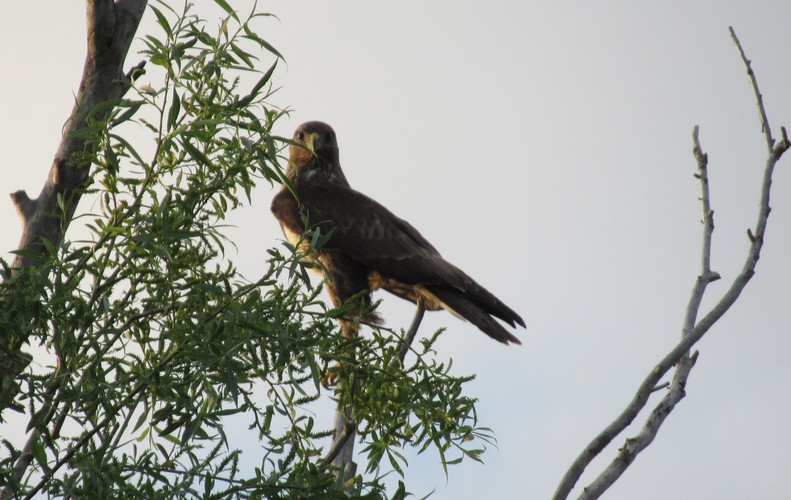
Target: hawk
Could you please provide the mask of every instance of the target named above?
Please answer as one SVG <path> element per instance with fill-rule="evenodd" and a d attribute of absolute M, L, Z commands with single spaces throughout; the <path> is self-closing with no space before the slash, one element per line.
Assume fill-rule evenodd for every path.
<path fill-rule="evenodd" d="M 302 237 L 306 229 L 305 220 L 329 238 L 323 247 L 311 254 L 310 259 L 317 263 L 316 269 L 325 274 L 325 287 L 335 306 L 339 307 L 352 297 L 360 295 L 363 307 L 371 305 L 371 291 L 381 288 L 413 303 L 422 298 L 427 310 L 445 309 L 472 323 L 490 337 L 505 344 L 522 343 L 495 318 L 513 327 L 526 325 L 519 315 L 461 270 L 444 259 L 431 243 L 411 225 L 371 198 L 351 188 L 340 166 L 336 134 L 328 124 L 311 120 L 299 126 L 294 133 L 286 174 L 294 191 L 285 184 L 274 198 L 270 207 L 290 243 L 308 245 Z M 349 322 L 341 328 L 345 336 L 354 335 L 354 327 Z M 370 312 L 363 319 L 376 323 L 381 320 Z"/>

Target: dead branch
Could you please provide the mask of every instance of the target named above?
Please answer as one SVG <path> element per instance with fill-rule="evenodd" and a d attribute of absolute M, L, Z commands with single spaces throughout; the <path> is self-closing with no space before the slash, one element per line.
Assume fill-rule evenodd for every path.
<path fill-rule="evenodd" d="M 20 190 L 10 195 L 22 222 L 22 234 L 18 249 L 24 251 L 16 256 L 12 268 L 19 269 L 40 264 L 42 255 L 46 252 L 44 240 L 56 248 L 62 243 L 64 233 L 74 214 L 84 188 L 89 178 L 91 162 L 83 153 L 92 151 L 93 145 L 76 133 L 86 126 L 88 115 L 101 104 L 123 97 L 130 85 L 130 79 L 123 70 L 126 56 L 147 4 L 147 0 L 87 0 L 87 49 L 83 73 L 71 115 L 66 123 L 48 175 L 41 191 L 35 199 L 31 199 L 25 191 Z M 0 330 L 0 412 L 12 405 L 19 388 L 14 380 L 30 361 L 21 351 L 26 339 L 12 339 L 10 332 Z M 110 109 L 95 113 L 93 118 L 100 120 L 106 117 Z"/>
<path fill-rule="evenodd" d="M 733 28 L 729 26 L 729 30 L 731 37 L 734 42 L 747 71 L 748 76 L 756 101 L 760 116 L 761 127 L 767 143 L 768 149 L 771 151 L 774 145 L 774 142 L 763 102 L 763 97 L 759 90 L 755 74 L 751 66 L 751 62 L 747 57 L 739 40 Z"/>
<path fill-rule="evenodd" d="M 709 330 L 735 302 L 755 272 L 755 268 L 761 252 L 770 211 L 770 195 L 773 171 L 777 162 L 790 145 L 783 127 L 783 141 L 775 145 L 755 76 L 732 27 L 730 32 L 748 72 L 758 107 L 762 129 L 768 148 L 768 157 L 765 165 L 759 205 L 758 218 L 755 229 L 750 231 L 750 244 L 744 266 L 720 300 L 701 320 L 697 321 L 700 304 L 708 284 L 721 277 L 710 269 L 711 240 L 714 227 L 708 184 L 708 161 L 700 146 L 697 126 L 693 132 L 694 152 L 698 165 L 697 177 L 701 185 L 701 199 L 703 215 L 702 270 L 695 283 L 687 309 L 681 341 L 654 368 L 643 381 L 632 400 L 622 413 L 593 440 L 574 461 L 559 485 L 553 498 L 566 499 L 587 466 L 628 426 L 646 405 L 651 394 L 659 382 L 672 367 L 676 366 L 676 371 L 667 394 L 652 411 L 640 432 L 633 438 L 628 439 L 615 458 L 595 480 L 580 495 L 580 499 L 598 498 L 628 467 L 639 453 L 651 443 L 665 419 L 683 397 L 686 381 L 697 357 L 697 353 L 690 356 L 689 351 Z"/>

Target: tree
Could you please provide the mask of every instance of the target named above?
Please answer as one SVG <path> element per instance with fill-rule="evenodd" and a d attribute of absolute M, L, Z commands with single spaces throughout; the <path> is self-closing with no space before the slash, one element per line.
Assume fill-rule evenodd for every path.
<path fill-rule="evenodd" d="M 21 449 L 7 438 L 1 464 L 3 496 L 31 497 L 43 492 L 55 496 L 170 498 L 174 496 L 331 497 L 383 495 L 386 470 L 378 466 L 384 457 L 400 473 L 404 463 L 400 447 L 435 448 L 446 465 L 467 457 L 480 460 L 476 442 L 489 440 L 488 430 L 477 425 L 474 400 L 462 394 L 462 385 L 473 377 L 454 377 L 432 349 L 436 334 L 411 349 L 396 331 L 375 331 L 373 336 L 346 340 L 335 334 L 334 318 L 343 317 L 348 309 L 328 310 L 318 298 L 299 253 L 292 247 L 268 250 L 264 273 L 252 279 L 241 275 L 224 253 L 230 243 L 221 229 L 227 213 L 249 202 L 257 182 L 283 182 L 279 152 L 289 141 L 272 135 L 272 125 L 285 113 L 266 104 L 281 55 L 255 31 L 269 15 L 256 12 L 241 18 L 224 0 L 215 1 L 226 13 L 215 29 L 192 13 L 189 3 L 179 12 L 164 2 L 88 0 L 88 54 L 79 94 L 42 193 L 34 200 L 21 191 L 13 195 L 25 228 L 15 262 L 4 266 L 2 289 L 2 417 L 15 410 L 27 414 L 29 438 Z M 318 428 L 311 407 L 322 396 L 321 377 L 339 362 L 344 382 L 333 394 L 341 410 L 351 415 L 368 459 L 367 474 L 340 481 L 332 465 L 331 430 Z M 124 72 L 126 55 L 146 6 L 155 17 L 161 32 L 143 36 L 145 61 Z M 225 425 L 242 422 L 261 443 L 256 457 L 243 456 L 230 437 Z M 86 238 L 66 239 L 66 229 L 80 223 L 89 232 Z M 45 347 L 33 364 L 27 350 L 36 342 Z M 309 242 L 314 249 L 324 242 L 317 230 Z M 77 204 L 85 196 L 94 201 L 87 210 Z M 145 71 L 154 84 L 140 84 L 139 76 Z M 393 494 L 407 494 L 402 483 Z M 400 354 L 410 348 L 412 361 Z"/>
<path fill-rule="evenodd" d="M 163 2 L 154 5 L 161 32 L 145 36 L 146 68 L 123 63 L 146 1 L 89 2 L 90 36 L 84 83 L 62 144 L 42 193 L 35 201 L 20 192 L 14 196 L 27 227 L 17 262 L 5 266 L 2 296 L 2 408 L 23 411 L 33 430 L 24 448 L 6 438 L 1 470 L 5 495 L 31 496 L 44 491 L 53 496 L 346 496 L 405 496 L 405 484 L 387 493 L 379 465 L 404 469 L 401 447 L 434 448 L 446 465 L 464 457 L 479 459 L 478 443 L 490 436 L 475 420 L 475 401 L 461 392 L 468 377 L 451 377 L 448 361 L 437 361 L 432 336 L 410 351 L 406 367 L 401 332 L 373 332 L 373 338 L 339 340 L 333 320 L 346 314 L 346 309 L 327 310 L 305 276 L 306 270 L 292 248 L 269 250 L 266 270 L 253 278 L 240 275 L 224 251 L 233 245 L 222 232 L 226 214 L 249 202 L 255 183 L 280 181 L 279 150 L 288 142 L 272 135 L 272 126 L 283 114 L 266 103 L 277 74 L 278 52 L 255 33 L 263 15 L 241 19 L 221 0 L 226 16 L 216 29 L 187 11 L 175 13 Z M 681 359 L 675 381 L 638 440 L 631 440 L 586 496 L 596 496 L 622 472 L 684 394 L 684 382 L 696 358 L 687 351 L 710 328 L 722 310 L 695 323 L 697 303 L 693 299 L 686 337 L 660 365 L 665 372 Z M 331 429 L 321 429 L 314 410 L 321 399 L 320 377 L 341 367 L 344 384 L 334 396 L 344 414 L 348 409 L 369 460 L 368 471 L 341 485 L 330 465 L 349 432 L 330 442 Z M 751 275 L 763 242 L 772 169 L 789 144 L 784 134 L 775 142 L 755 83 L 769 152 L 759 224 L 748 234 L 751 256 L 737 282 L 739 292 Z M 700 146 L 694 133 L 704 209 L 704 267 L 692 298 L 700 296 L 714 276 L 706 261 L 713 227 L 708 192 L 707 159 Z M 242 421 L 261 442 L 260 454 L 252 458 L 235 447 L 232 432 Z M 652 371 L 635 399 L 643 403 L 662 386 Z M 566 495 L 582 471 L 576 461 L 557 496 Z M 29 363 L 33 345 L 43 343 L 47 355 Z M 152 78 L 152 85 L 132 84 L 144 68 Z M 590 447 L 583 452 L 583 468 L 597 450 Z M 89 229 L 89 237 L 73 236 L 77 225 Z M 312 233 L 313 248 L 322 246 L 322 234 Z M 611 442 L 617 434 L 608 429 L 603 438 Z"/>

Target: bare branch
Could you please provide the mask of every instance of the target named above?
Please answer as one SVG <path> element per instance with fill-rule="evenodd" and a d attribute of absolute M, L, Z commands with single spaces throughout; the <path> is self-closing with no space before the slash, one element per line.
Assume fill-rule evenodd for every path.
<path fill-rule="evenodd" d="M 417 308 L 412 322 L 404 337 L 402 344 L 399 351 L 399 359 L 402 364 L 416 335 L 425 312 L 425 305 L 423 297 L 419 297 L 416 304 Z"/>
<path fill-rule="evenodd" d="M 10 194 L 19 216 L 23 223 L 32 217 L 35 212 L 36 207 L 36 203 L 32 201 L 24 190 L 20 190 Z"/>
<path fill-rule="evenodd" d="M 327 454 L 320 461 L 320 463 L 327 464 L 332 463 L 336 458 L 341 450 L 349 439 L 354 435 L 356 428 L 352 422 L 346 421 L 339 435 L 336 436 Z"/>
<path fill-rule="evenodd" d="M 720 275 L 711 271 L 711 245 L 714 226 L 714 213 L 711 208 L 708 172 L 708 156 L 702 150 L 699 139 L 699 127 L 695 126 L 693 130 L 693 153 L 698 165 L 698 172 L 695 176 L 700 180 L 701 193 L 702 217 L 701 221 L 704 226 L 702 246 L 701 274 L 693 291 L 693 297 L 698 294 L 702 298 L 703 292 L 708 283 L 720 279 Z M 685 334 L 693 327 L 700 303 L 691 299 L 685 320 L 684 329 Z"/>
<path fill-rule="evenodd" d="M 729 32 L 737 48 L 741 58 L 746 68 L 757 104 L 761 123 L 762 131 L 766 139 L 768 150 L 771 152 L 774 146 L 774 142 L 763 102 L 762 94 L 760 93 L 755 75 L 751 67 L 751 62 L 747 57 L 737 36 L 733 28 L 729 26 Z"/>
<path fill-rule="evenodd" d="M 684 394 L 683 388 L 692 365 L 687 354 L 689 349 L 681 349 L 677 347 L 661 361 L 642 383 L 632 401 L 617 419 L 593 440 L 572 465 L 557 490 L 554 499 L 566 498 L 588 464 L 626 428 L 646 405 L 651 394 L 657 391 L 656 385 L 672 366 L 677 364 L 685 369 L 678 371 L 672 382 L 668 393 L 657 406 L 647 422 L 642 434 L 628 440 L 615 459 L 583 493 L 580 498 L 597 498 L 627 469 L 638 453 L 650 444 L 664 419 Z M 718 274 L 711 271 L 710 266 L 711 239 L 714 227 L 713 218 L 710 202 L 707 155 L 700 148 L 697 125 L 693 131 L 694 153 L 698 166 L 698 171 L 694 176 L 699 180 L 701 188 L 701 196 L 703 232 L 701 272 L 697 279 L 687 308 L 682 337 L 682 345 L 692 329 L 706 288 L 709 283 L 719 278 Z"/>
<path fill-rule="evenodd" d="M 754 232 L 749 229 L 750 245 L 744 266 L 720 300 L 701 320 L 697 321 L 700 304 L 708 283 L 721 277 L 710 269 L 711 240 L 714 226 L 713 213 L 710 207 L 707 166 L 707 157 L 700 148 L 697 126 L 693 132 L 694 152 L 698 165 L 696 177 L 700 180 L 703 215 L 702 271 L 696 282 L 687 308 L 681 341 L 654 368 L 643 381 L 632 400 L 620 415 L 591 442 L 575 460 L 561 481 L 553 498 L 562 500 L 567 497 L 590 462 L 627 427 L 644 407 L 661 378 L 675 365 L 676 371 L 668 393 L 653 410 L 637 437 L 629 439 L 613 461 L 581 495 L 580 499 L 598 498 L 628 467 L 639 453 L 652 442 L 659 428 L 678 402 L 683 398 L 686 381 L 697 358 L 697 353 L 689 357 L 689 351 L 709 330 L 736 301 L 755 272 L 755 267 L 760 257 L 769 214 L 771 210 L 769 203 L 773 171 L 777 162 L 790 145 L 784 130 L 782 142 L 774 145 L 763 104 L 754 75 L 732 28 L 731 33 L 748 70 L 758 105 L 764 134 L 769 145 L 769 152 L 764 171 L 757 222 Z"/>
<path fill-rule="evenodd" d="M 77 136 L 75 132 L 85 127 L 88 114 L 100 104 L 123 96 L 129 87 L 130 81 L 123 70 L 125 58 L 146 6 L 147 0 L 119 0 L 115 2 L 104 0 L 92 0 L 87 3 L 87 48 L 83 74 L 72 112 L 64 128 L 62 138 L 54 158 L 49 175 L 39 196 L 33 200 L 23 191 L 17 191 L 12 198 L 22 219 L 23 234 L 18 247 L 38 253 L 43 250 L 42 239 L 46 239 L 55 246 L 61 244 L 63 233 L 73 215 L 81 195 L 81 190 L 90 173 L 90 162 L 75 155 L 91 149 L 84 137 Z M 29 254 L 17 256 L 13 267 L 24 267 L 38 263 L 37 259 Z M 50 215 L 63 212 L 58 205 L 59 198 L 65 202 L 63 220 Z M 100 114 L 94 118 L 102 119 L 104 115 Z"/>
<path fill-rule="evenodd" d="M 335 420 L 335 431 L 333 435 L 333 443 L 327 456 L 322 461 L 328 460 L 331 465 L 335 467 L 335 477 L 342 477 L 344 482 L 350 480 L 356 473 L 357 465 L 353 460 L 354 445 L 356 434 L 356 425 L 353 419 L 352 410 L 349 408 L 344 409 L 340 408 L 336 411 Z"/>
<path fill-rule="evenodd" d="M 351 419 L 351 410 L 343 412 L 339 410 L 336 414 L 335 430 L 333 443 L 328 453 L 322 460 L 322 462 L 331 464 L 336 468 L 335 477 L 342 476 L 344 483 L 352 478 L 356 473 L 357 465 L 353 460 L 353 455 L 354 443 L 356 435 L 356 426 Z"/>

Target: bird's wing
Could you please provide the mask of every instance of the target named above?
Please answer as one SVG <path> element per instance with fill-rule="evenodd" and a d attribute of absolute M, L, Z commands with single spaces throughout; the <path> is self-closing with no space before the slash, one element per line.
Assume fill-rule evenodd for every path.
<path fill-rule="evenodd" d="M 411 225 L 374 200 L 350 188 L 327 185 L 297 189 L 299 201 L 311 224 L 316 224 L 324 231 L 335 230 L 325 248 L 342 252 L 370 268 L 407 284 L 438 283 L 450 283 L 454 286 L 464 288 L 466 275 L 445 261 L 434 247 Z"/>
<path fill-rule="evenodd" d="M 434 247 L 409 223 L 395 215 L 376 201 L 348 187 L 333 185 L 324 185 L 298 189 L 297 193 L 301 204 L 308 215 L 309 222 L 327 230 L 334 228 L 334 232 L 326 245 L 327 249 L 341 252 L 382 275 L 408 285 L 419 285 L 430 291 L 431 289 L 455 291 L 454 296 L 460 294 L 477 304 L 482 310 L 503 320 L 513 326 L 517 324 L 524 325 L 524 321 L 517 314 L 465 273 L 444 259 Z M 463 311 L 455 311 L 463 316 Z"/>

